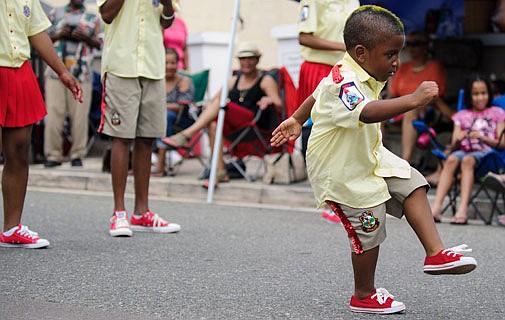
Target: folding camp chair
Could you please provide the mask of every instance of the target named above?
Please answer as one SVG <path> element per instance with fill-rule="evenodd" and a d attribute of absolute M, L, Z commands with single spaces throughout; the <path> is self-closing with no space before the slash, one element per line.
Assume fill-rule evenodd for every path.
<path fill-rule="evenodd" d="M 225 147 L 224 154 L 226 161 L 232 165 L 247 181 L 252 181 L 256 180 L 264 164 L 262 159 L 264 155 L 270 152 L 271 148 L 267 141 L 269 135 L 271 131 L 260 128 L 257 124 L 263 113 L 260 108 L 256 114 L 252 111 L 234 103 L 228 102 L 225 117 L 223 129 L 223 135 L 225 142 Z M 242 164 L 247 164 L 253 155 L 261 159 L 260 163 L 256 169 L 254 174 L 248 175 Z"/>
<path fill-rule="evenodd" d="M 505 169 L 505 151 L 490 150 L 477 169 L 475 174 L 480 187 L 473 193 L 470 199 L 470 204 L 474 209 L 478 217 L 487 224 L 491 224 L 493 217 L 496 212 L 503 214 L 501 210 L 498 207 L 498 202 L 500 194 L 505 201 L 505 194 L 500 192 L 498 189 L 494 189 L 494 195 L 490 192 L 490 188 L 486 187 L 490 184 L 485 182 L 487 181 L 489 172 L 501 174 Z M 490 214 L 487 215 L 483 213 L 475 201 L 481 194 L 482 192 L 490 201 L 492 206 Z"/>
<path fill-rule="evenodd" d="M 477 197 L 482 191 L 492 203 L 491 211 L 487 218 L 482 220 L 488 225 L 492 223 L 493 218 L 495 215 L 499 216 L 505 215 L 505 210 L 498 205 L 498 203 L 501 199 L 501 205 L 505 204 L 505 190 L 503 184 L 499 182 L 497 178 L 488 173 L 483 179 L 481 186 L 474 196 Z M 477 207 L 476 210 L 481 218 L 482 219 L 483 215 Z M 501 222 L 497 222 L 501 225 L 504 224 Z"/>
<path fill-rule="evenodd" d="M 483 191 L 492 202 L 494 207 L 498 199 L 491 196 L 489 192 L 484 187 L 483 183 L 486 176 L 489 172 L 498 173 L 502 173 L 505 169 L 505 152 L 492 149 L 486 153 L 479 164 L 474 168 L 474 179 L 476 184 L 479 185 L 478 190 L 471 195 L 468 205 L 473 207 L 478 217 L 489 224 L 491 217 L 486 217 L 479 208 L 476 203 L 476 200 Z M 454 182 L 447 195 L 449 202 L 442 208 L 441 215 L 450 207 L 453 215 L 456 213 L 457 202 L 460 192 L 460 186 L 457 177 L 459 172 L 458 170 L 455 174 Z M 447 159 L 447 155 L 439 150 L 438 150 L 433 153 L 443 162 Z"/>
<path fill-rule="evenodd" d="M 179 73 L 189 77 L 192 79 L 195 89 L 193 102 L 185 107 L 179 114 L 186 113 L 194 120 L 197 119 L 205 102 L 206 98 L 210 71 L 207 69 L 200 72 L 191 74 L 179 71 Z M 182 147 L 177 150 L 183 159 L 196 158 L 204 168 L 207 168 L 207 162 L 202 159 L 201 154 L 201 150 L 196 150 L 198 146 L 200 146 L 202 136 L 207 133 L 200 131 L 194 136 L 193 136 L 186 147 Z M 167 171 L 169 175 L 175 175 L 180 162 L 174 164 L 172 157 L 167 157 L 168 162 L 167 167 Z M 180 127 L 178 121 L 173 125 L 174 134 L 184 129 Z"/>
<path fill-rule="evenodd" d="M 486 224 L 490 224 L 498 199 L 498 195 L 492 196 L 484 186 L 483 182 L 486 176 L 489 172 L 498 173 L 502 173 L 505 169 L 505 151 L 501 151 L 493 149 L 486 153 L 479 164 L 474 168 L 474 177 L 475 183 L 479 185 L 478 190 L 471 195 L 468 205 L 473 207 L 478 217 L 483 220 Z M 419 134 L 424 136 L 428 143 L 431 149 L 431 153 L 439 160 L 442 165 L 447 158 L 444 148 L 436 139 L 434 131 L 421 121 L 413 121 L 413 124 Z M 449 201 L 442 210 L 442 214 L 450 207 L 454 216 L 456 212 L 457 201 L 460 193 L 460 187 L 457 177 L 460 171 L 456 171 L 453 184 L 448 194 Z M 476 200 L 482 192 L 491 200 L 493 207 L 493 211 L 489 217 L 485 216 L 476 204 Z M 459 111 L 465 108 L 463 101 L 464 99 L 464 92 L 461 88 L 459 91 L 457 109 Z"/>
<path fill-rule="evenodd" d="M 272 131 L 287 116 L 287 112 L 293 113 L 296 97 L 296 89 L 286 68 L 282 67 L 280 68 L 275 68 L 265 72 L 273 77 L 279 85 L 280 95 L 285 108 L 281 114 L 273 111 L 273 106 L 265 110 L 260 110 L 255 114 L 250 110 L 233 103 L 228 103 L 224 121 L 223 134 L 225 145 L 224 155 L 227 162 L 231 164 L 247 181 L 253 181 L 257 179 L 261 172 L 265 168 L 264 155 L 274 152 L 278 152 L 278 150 L 273 150 L 269 143 Z M 255 170 L 249 170 L 254 174 L 248 174 L 244 168 L 243 163 L 247 164 L 254 157 L 261 159 Z M 270 112 L 270 126 L 267 128 L 258 127 L 258 122 L 265 112 Z M 285 107 L 290 106 L 290 110 Z"/>

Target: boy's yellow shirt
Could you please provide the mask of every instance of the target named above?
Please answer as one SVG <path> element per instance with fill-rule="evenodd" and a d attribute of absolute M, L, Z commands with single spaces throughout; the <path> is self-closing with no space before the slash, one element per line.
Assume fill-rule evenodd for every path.
<path fill-rule="evenodd" d="M 300 3 L 300 18 L 298 26 L 301 33 L 310 33 L 320 38 L 343 43 L 343 31 L 347 16 L 360 6 L 359 1 L 355 0 L 302 0 Z M 343 58 L 344 52 L 335 50 L 322 50 L 301 46 L 300 53 L 303 58 L 307 61 L 326 64 L 331 66 Z"/>
<path fill-rule="evenodd" d="M 165 57 L 163 41 L 163 30 L 160 24 L 160 17 L 163 7 L 159 2 L 151 1 L 125 1 L 121 9 L 116 17 L 111 24 L 104 23 L 105 36 L 102 59 L 102 76 L 106 71 L 120 77 L 130 78 L 143 77 L 156 80 L 164 78 L 165 72 Z M 108 0 L 97 0 L 98 7 L 101 8 Z"/>
<path fill-rule="evenodd" d="M 309 177 L 319 207 L 324 206 L 326 199 L 355 208 L 367 208 L 379 205 L 391 198 L 384 177 L 410 178 L 410 166 L 408 162 L 395 155 L 383 146 L 380 123 L 365 124 L 359 120 L 360 114 L 367 103 L 380 99 L 380 94 L 385 84 L 376 80 L 372 77 L 354 61 L 350 55 L 346 53 L 338 66 L 343 80 L 336 84 L 331 74 L 322 80 L 313 95 L 316 100 L 312 110 L 311 116 L 314 123 L 308 143 L 307 156 L 307 164 Z"/>
<path fill-rule="evenodd" d="M 24 1 L 0 1 L 0 66 L 4 67 L 19 68 L 26 60 L 30 59 L 30 45 L 28 37 L 33 36 L 47 29 L 52 25 L 43 10 L 39 0 L 28 0 Z"/>

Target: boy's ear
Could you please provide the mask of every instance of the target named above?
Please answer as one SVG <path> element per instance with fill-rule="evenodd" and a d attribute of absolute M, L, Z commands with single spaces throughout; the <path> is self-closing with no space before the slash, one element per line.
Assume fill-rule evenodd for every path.
<path fill-rule="evenodd" d="M 358 62 L 363 63 L 367 61 L 369 57 L 369 51 L 362 45 L 356 45 L 354 48 L 354 53 L 356 58 Z"/>

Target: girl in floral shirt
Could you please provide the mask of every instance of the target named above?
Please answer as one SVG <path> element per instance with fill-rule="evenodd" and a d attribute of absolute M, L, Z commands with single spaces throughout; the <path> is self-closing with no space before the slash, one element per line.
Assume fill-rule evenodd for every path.
<path fill-rule="evenodd" d="M 469 201 L 474 181 L 474 169 L 480 163 L 487 152 L 494 148 L 505 148 L 505 143 L 502 138 L 502 133 L 505 128 L 505 111 L 498 107 L 491 106 L 492 91 L 490 81 L 474 74 L 467 82 L 465 89 L 465 104 L 467 108 L 456 113 L 452 118 L 454 122 L 454 128 L 452 136 L 453 151 L 448 157 L 443 168 L 437 190 L 432 212 L 436 222 L 441 222 L 441 210 L 443 201 L 454 181 L 456 170 L 461 169 L 461 199 L 456 213 L 451 221 L 451 224 L 467 224 Z"/>

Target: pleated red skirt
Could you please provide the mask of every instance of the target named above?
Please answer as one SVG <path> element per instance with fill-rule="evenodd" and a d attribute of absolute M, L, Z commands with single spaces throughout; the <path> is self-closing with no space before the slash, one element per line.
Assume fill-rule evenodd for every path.
<path fill-rule="evenodd" d="M 300 67 L 299 80 L 299 87 L 297 91 L 298 101 L 299 106 L 308 96 L 312 94 L 321 80 L 329 74 L 333 66 L 319 63 L 304 61 Z"/>
<path fill-rule="evenodd" d="M 36 78 L 30 64 L 27 60 L 20 68 L 0 67 L 0 127 L 22 127 L 33 124 L 43 119 L 47 113 L 44 101 Z"/>

